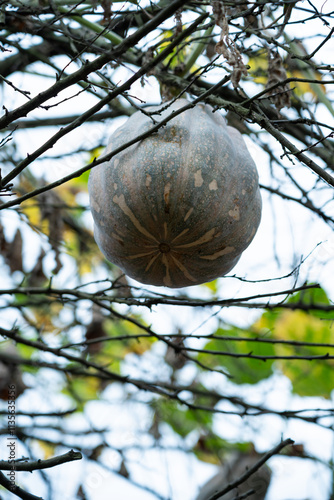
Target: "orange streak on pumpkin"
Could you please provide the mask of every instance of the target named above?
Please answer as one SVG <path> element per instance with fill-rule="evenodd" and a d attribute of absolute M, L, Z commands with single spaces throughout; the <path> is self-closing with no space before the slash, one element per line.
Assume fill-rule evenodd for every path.
<path fill-rule="evenodd" d="M 154 262 L 160 254 L 161 253 L 158 253 L 152 257 L 148 263 L 145 269 L 145 272 L 147 272 L 150 268 Z"/>
<path fill-rule="evenodd" d="M 250 235 L 246 240 L 247 243 L 252 239 L 256 232 L 257 228 L 255 226 L 254 228 L 253 226 L 252 231 Z"/>
<path fill-rule="evenodd" d="M 133 259 L 144 257 L 150 256 L 150 255 L 154 254 L 156 250 L 152 250 L 152 251 L 145 252 L 128 256 L 127 258 L 132 260 Z"/>
<path fill-rule="evenodd" d="M 212 229 L 208 231 L 201 237 L 193 242 L 185 244 L 177 245 L 175 246 L 178 248 L 187 248 L 209 242 L 210 241 L 214 238 L 214 233 L 215 235 L 216 228 L 212 228 Z"/>
<path fill-rule="evenodd" d="M 189 218 L 192 213 L 194 209 L 193 207 L 191 208 L 190 208 L 184 218 L 184 222 L 186 222 L 188 218 Z"/>
<path fill-rule="evenodd" d="M 179 262 L 179 260 L 172 255 L 171 256 L 176 266 L 182 271 L 186 278 L 195 283 L 198 281 L 189 273 L 189 272 L 184 265 Z"/>
<path fill-rule="evenodd" d="M 165 265 L 166 269 L 166 274 L 164 278 L 163 279 L 164 285 L 168 286 L 172 286 L 172 283 L 170 275 L 169 264 L 166 254 L 162 254 L 162 263 Z"/>
<path fill-rule="evenodd" d="M 214 253 L 210 255 L 200 256 L 201 259 L 210 260 L 215 260 L 220 257 L 224 255 L 228 254 L 235 250 L 235 248 L 233 247 L 227 247 Z"/>
<path fill-rule="evenodd" d="M 113 198 L 114 203 L 116 203 L 120 208 L 129 218 L 138 231 L 145 235 L 145 236 L 158 243 L 158 240 L 142 226 L 134 214 L 131 210 L 127 205 L 125 201 L 125 198 L 123 194 L 119 196 L 115 195 Z"/>
<path fill-rule="evenodd" d="M 111 234 L 113 238 L 114 238 L 120 242 L 123 243 L 124 241 L 124 239 L 115 233 L 113 231 Z"/>
<path fill-rule="evenodd" d="M 164 198 L 167 212 L 168 211 L 169 211 L 170 198 L 171 184 L 169 181 L 164 187 Z"/>
<path fill-rule="evenodd" d="M 171 243 L 174 243 L 176 239 L 177 240 L 180 237 L 182 236 L 189 231 L 189 228 L 188 228 L 186 229 L 185 229 L 174 238 Z"/>

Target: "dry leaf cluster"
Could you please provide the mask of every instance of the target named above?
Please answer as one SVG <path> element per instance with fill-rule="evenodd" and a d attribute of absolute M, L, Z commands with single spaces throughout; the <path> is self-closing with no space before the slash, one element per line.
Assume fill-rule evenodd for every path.
<path fill-rule="evenodd" d="M 221 29 L 220 39 L 215 48 L 216 52 L 224 56 L 227 62 L 232 68 L 231 81 L 234 88 L 237 88 L 242 77 L 243 76 L 247 76 L 247 69 L 243 61 L 242 55 L 240 53 L 238 48 L 233 40 L 229 36 L 229 28 L 226 13 L 223 4 L 219 1 L 213 1 L 212 4 L 214 17 L 216 23 Z"/>
<path fill-rule="evenodd" d="M 290 87 L 288 83 L 283 83 L 271 90 L 269 89 L 274 85 L 281 83 L 279 82 L 284 82 L 287 78 L 286 72 L 284 68 L 282 59 L 277 51 L 268 51 L 268 80 L 266 86 L 269 90 L 268 91 L 271 100 L 279 112 L 283 107 L 290 107 Z"/>

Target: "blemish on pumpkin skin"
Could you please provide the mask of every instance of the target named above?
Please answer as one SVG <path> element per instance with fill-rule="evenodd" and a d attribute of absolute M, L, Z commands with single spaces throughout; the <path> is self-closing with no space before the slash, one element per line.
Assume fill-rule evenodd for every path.
<path fill-rule="evenodd" d="M 150 187 L 151 181 L 152 181 L 152 177 L 148 174 L 146 176 L 146 180 L 145 184 L 147 188 Z"/>
<path fill-rule="evenodd" d="M 93 197 L 92 197 L 90 201 L 91 205 L 92 208 L 95 212 L 100 213 L 101 209 L 99 205 L 95 200 Z"/>
<path fill-rule="evenodd" d="M 244 189 L 243 188 L 241 192 L 243 196 L 244 195 L 246 194 L 246 190 Z"/>
<path fill-rule="evenodd" d="M 239 208 L 236 204 L 235 207 L 231 210 L 228 212 L 230 216 L 231 217 L 235 220 L 238 221 L 240 218 L 240 213 Z"/>
<path fill-rule="evenodd" d="M 202 175 L 201 168 L 194 173 L 195 185 L 195 187 L 200 187 L 202 186 L 204 181 L 202 177 Z"/>
<path fill-rule="evenodd" d="M 114 188 L 116 191 L 117 187 L 117 183 L 114 183 Z"/>
<path fill-rule="evenodd" d="M 218 185 L 216 180 L 215 179 L 209 184 L 209 188 L 212 192 L 212 190 L 216 190 L 218 189 Z"/>
<path fill-rule="evenodd" d="M 114 238 L 120 243 L 124 245 L 124 241 L 121 237 L 116 234 L 117 233 L 112 232 L 111 235 Z"/>
<path fill-rule="evenodd" d="M 116 227 L 113 229 L 115 230 L 119 237 L 123 238 L 125 237 L 125 233 L 118 227 Z"/>
<path fill-rule="evenodd" d="M 120 160 L 117 158 L 114 160 L 114 167 L 118 168 L 117 167 L 118 165 Z"/>
<path fill-rule="evenodd" d="M 164 195 L 165 207 L 164 209 L 165 213 L 169 213 L 170 205 L 170 196 L 171 184 L 169 181 L 164 187 Z"/>

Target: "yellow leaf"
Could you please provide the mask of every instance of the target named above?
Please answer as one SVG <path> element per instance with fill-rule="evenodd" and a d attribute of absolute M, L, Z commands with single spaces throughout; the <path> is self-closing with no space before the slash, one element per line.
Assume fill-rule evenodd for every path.
<path fill-rule="evenodd" d="M 173 69 L 178 66 L 184 62 L 186 57 L 189 52 L 189 48 L 186 44 L 187 40 L 189 43 L 190 37 L 185 40 L 184 48 L 177 47 L 173 49 L 171 53 L 168 55 L 164 61 L 164 64 L 169 64 L 170 69 Z M 158 51 L 159 53 L 168 47 L 174 34 L 172 30 L 168 30 L 164 32 L 161 38 L 162 41 L 159 47 Z"/>
<path fill-rule="evenodd" d="M 89 152 L 89 163 L 96 159 L 101 155 L 105 148 L 103 147 L 97 147 L 99 148 L 95 148 Z M 84 175 L 78 178 L 79 179 L 85 176 L 86 176 L 88 180 L 89 172 L 88 170 L 87 173 L 83 174 Z"/>
<path fill-rule="evenodd" d="M 26 201 L 22 207 L 22 211 L 27 217 L 31 226 L 35 229 L 40 229 L 41 222 L 41 218 L 40 209 L 35 199 L 30 199 Z"/>
<path fill-rule="evenodd" d="M 213 281 L 199 285 L 201 286 L 208 289 L 212 292 L 212 295 L 217 295 L 218 289 L 219 288 L 218 284 L 218 280 L 213 280 Z"/>
<path fill-rule="evenodd" d="M 293 87 L 293 91 L 297 96 L 301 96 L 307 93 L 311 93 L 314 98 L 318 97 L 316 93 L 313 89 L 311 84 L 307 82 L 291 82 L 290 85 L 292 89 Z M 295 70 L 291 72 L 287 71 L 287 76 L 302 79 L 308 79 L 309 77 L 299 70 Z M 315 79 L 319 80 L 319 86 L 325 94 L 326 92 L 326 87 L 320 83 L 321 79 L 321 75 L 319 73 L 315 73 L 314 78 Z"/>
<path fill-rule="evenodd" d="M 329 341 L 330 333 L 330 324 L 328 321 L 324 321 L 319 318 L 310 315 L 303 311 L 299 310 L 300 311 L 284 311 L 278 320 L 275 325 L 275 336 L 282 339 L 303 341 L 324 342 Z"/>
<path fill-rule="evenodd" d="M 201 450 L 195 450 L 195 454 L 199 460 L 203 461 L 201 462 L 209 463 L 215 465 L 221 465 L 221 462 L 218 457 L 217 454 L 203 451 Z"/>
<path fill-rule="evenodd" d="M 43 460 L 49 459 L 50 458 L 54 456 L 55 452 L 55 448 L 56 446 L 50 443 L 47 443 L 41 440 L 37 440 L 38 444 L 43 454 Z"/>
<path fill-rule="evenodd" d="M 266 54 L 262 54 L 248 60 L 248 65 L 250 66 L 249 73 L 252 76 L 255 83 L 259 83 L 265 86 L 268 80 L 268 59 Z"/>
<path fill-rule="evenodd" d="M 55 301 L 47 306 L 41 306 L 37 305 L 36 307 L 32 306 L 31 309 L 34 315 L 36 325 L 38 325 L 38 328 L 44 333 L 52 332 L 54 335 L 58 335 L 62 330 L 61 328 L 55 326 L 52 320 L 53 318 L 57 318 L 62 306 L 59 302 Z"/>
<path fill-rule="evenodd" d="M 262 54 L 248 60 L 248 64 L 250 67 L 249 73 L 253 78 L 253 82 L 261 84 L 265 87 L 268 81 L 268 60 L 266 54 Z M 307 82 L 290 82 L 290 86 L 293 91 L 297 96 L 301 96 L 306 93 L 310 93 L 316 98 L 318 97 L 313 89 L 311 84 Z M 287 77 L 290 78 L 306 79 L 310 78 L 310 75 L 304 74 L 302 70 L 298 69 L 291 70 L 287 70 Z M 314 75 L 314 79 L 321 80 L 321 74 L 315 71 Z M 319 83 L 319 86 L 326 94 L 326 90 L 325 86 Z"/>

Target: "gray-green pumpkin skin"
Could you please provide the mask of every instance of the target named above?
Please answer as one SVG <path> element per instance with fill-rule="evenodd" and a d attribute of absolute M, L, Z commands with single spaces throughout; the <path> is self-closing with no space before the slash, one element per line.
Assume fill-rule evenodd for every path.
<path fill-rule="evenodd" d="M 89 179 L 90 204 L 95 224 L 94 234 L 96 242 L 107 259 L 121 268 L 129 277 L 146 284 L 176 288 L 195 285 L 210 281 L 226 274 L 235 266 L 244 250 L 251 242 L 259 226 L 261 215 L 261 200 L 258 183 L 258 173 L 241 135 L 236 129 L 227 126 L 223 117 L 208 105 L 198 104 L 192 108 L 174 118 L 152 135 L 121 152 L 108 161 L 92 169 Z M 152 127 L 155 123 L 147 116 L 139 111 L 134 114 L 111 137 L 105 153 L 110 152 Z M 153 114 L 157 122 L 188 103 L 185 99 L 179 99 L 160 114 Z M 148 108 L 151 112 L 161 108 Z"/>

